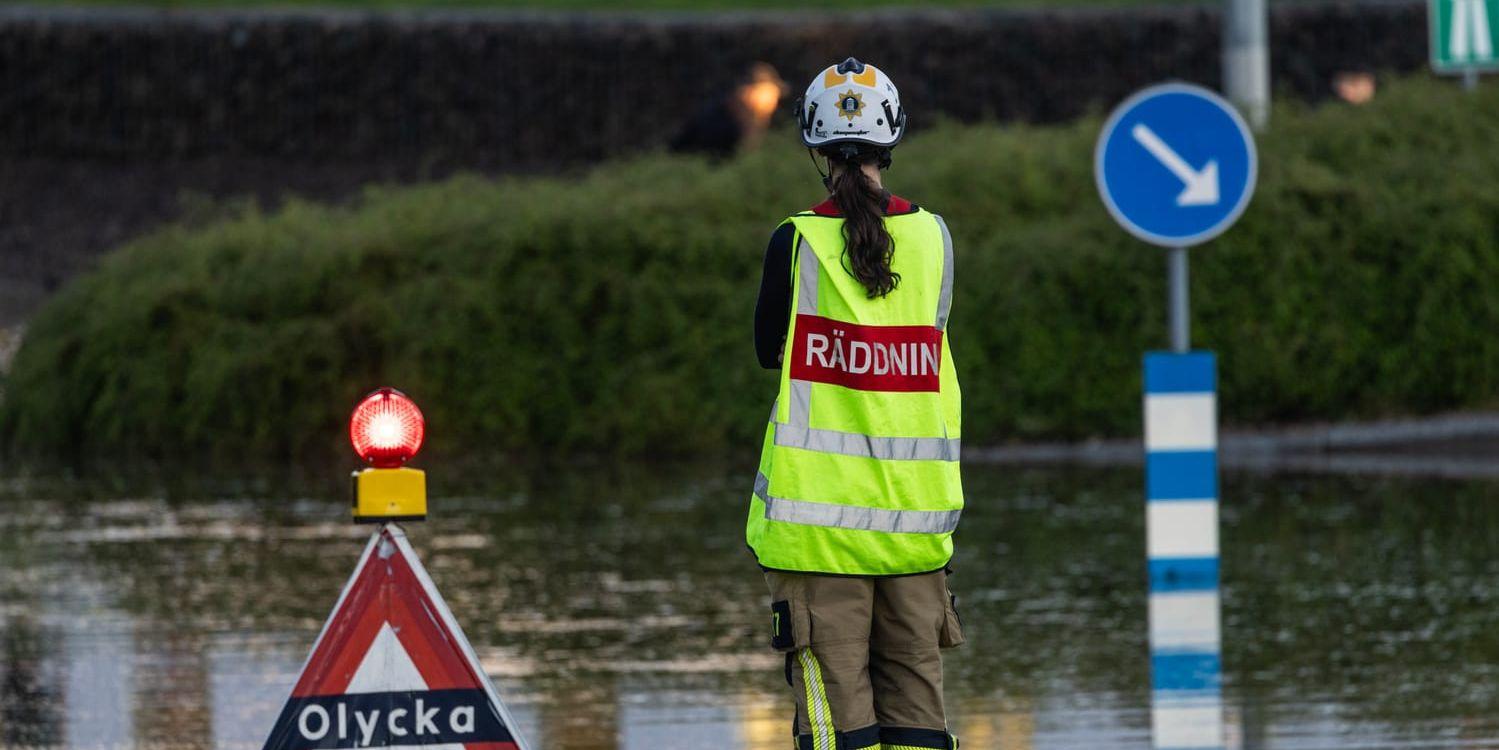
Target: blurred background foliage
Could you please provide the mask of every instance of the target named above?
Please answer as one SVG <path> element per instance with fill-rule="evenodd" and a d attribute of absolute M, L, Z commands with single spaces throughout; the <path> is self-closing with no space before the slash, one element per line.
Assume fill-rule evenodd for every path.
<path fill-rule="evenodd" d="M 12 452 L 50 456 L 188 456 L 298 460 L 341 448 L 341 423 L 357 397 L 379 383 L 405 388 L 427 410 L 438 451 L 673 456 L 719 453 L 757 446 L 776 377 L 754 366 L 750 320 L 765 240 L 780 218 L 821 199 L 816 176 L 788 132 L 778 145 L 719 164 L 659 154 L 615 162 L 576 177 L 462 177 L 417 187 L 370 189 L 352 206 L 293 203 L 273 213 L 226 207 L 134 242 L 61 291 L 34 319 L 5 384 L 0 439 Z M 1391 85 L 1370 106 L 1282 104 L 1261 142 L 1261 184 L 1254 202 L 1235 231 L 1194 253 L 1195 342 L 1220 352 L 1225 419 L 1230 425 L 1416 413 L 1493 404 L 1499 385 L 1499 278 L 1487 271 L 1499 263 L 1499 93 L 1490 88 L 1473 95 L 1420 78 Z M 887 186 L 948 218 L 957 242 L 957 291 L 951 335 L 965 394 L 969 443 L 1132 434 L 1138 429 L 1139 352 L 1164 343 L 1164 257 L 1120 232 L 1097 202 L 1090 165 L 1097 120 L 1052 127 L 942 125 L 913 137 L 898 153 Z"/>

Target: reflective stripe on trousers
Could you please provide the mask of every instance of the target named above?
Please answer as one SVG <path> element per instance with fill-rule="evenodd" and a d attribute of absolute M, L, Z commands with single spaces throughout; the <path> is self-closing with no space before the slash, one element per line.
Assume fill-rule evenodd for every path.
<path fill-rule="evenodd" d="M 806 695 L 808 721 L 811 727 L 814 750 L 837 750 L 837 740 L 831 708 L 821 674 L 821 667 L 810 648 L 803 648 L 798 653 L 798 658 L 802 667 L 803 682 Z"/>
<path fill-rule="evenodd" d="M 769 520 L 807 525 L 890 533 L 922 533 L 935 534 L 950 533 L 957 528 L 962 510 L 932 511 L 882 509 L 805 501 L 771 496 L 768 491 L 770 479 L 761 473 L 756 476 L 754 494 L 766 505 L 765 516 Z"/>

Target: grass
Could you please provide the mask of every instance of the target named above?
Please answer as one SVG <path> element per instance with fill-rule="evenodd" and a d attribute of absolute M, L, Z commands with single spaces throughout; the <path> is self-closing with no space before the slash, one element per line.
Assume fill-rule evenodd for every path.
<path fill-rule="evenodd" d="M 424 404 L 438 450 L 490 453 L 688 455 L 756 447 L 775 381 L 753 363 L 750 322 L 764 241 L 780 217 L 820 198 L 816 177 L 788 134 L 760 152 L 720 165 L 655 155 L 604 166 L 580 178 L 459 179 L 417 187 L 372 189 L 352 208 L 295 203 L 271 215 L 248 208 L 228 218 L 167 229 L 124 248 L 66 288 L 36 316 L 10 373 L 0 414 L 0 445 L 27 455 L 300 458 L 341 447 L 341 423 L 360 394 L 381 383 L 402 387 Z M 1447 83 L 1423 79 L 1389 85 L 1370 107 L 1281 105 L 1261 143 L 1260 191 L 1238 227 L 1193 255 L 1195 343 L 1219 351 L 1226 421 L 1251 424 L 1420 413 L 1494 404 L 1499 382 L 1499 88 L 1466 95 Z M 1091 157 L 1098 121 L 1048 128 L 944 125 L 918 134 L 900 148 L 888 185 L 947 217 L 958 244 L 957 289 L 951 335 L 965 393 L 965 438 L 970 444 L 1131 434 L 1139 431 L 1139 355 L 1165 342 L 1162 252 L 1129 239 L 1107 217 L 1092 186 Z"/>

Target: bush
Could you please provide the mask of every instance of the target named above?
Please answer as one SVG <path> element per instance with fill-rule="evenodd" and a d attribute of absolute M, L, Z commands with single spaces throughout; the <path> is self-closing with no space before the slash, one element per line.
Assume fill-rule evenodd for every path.
<path fill-rule="evenodd" d="M 58 295 L 34 320 L 6 385 L 0 440 L 14 452 L 30 455 L 296 458 L 338 447 L 347 410 L 364 391 L 383 383 L 405 388 L 426 408 L 439 450 L 538 454 L 686 455 L 757 446 L 775 376 L 754 366 L 750 320 L 764 241 L 780 217 L 819 199 L 817 180 L 789 135 L 764 151 L 721 165 L 657 156 L 608 165 L 580 178 L 459 179 L 420 187 L 372 189 L 352 208 L 295 203 L 269 216 L 249 209 L 225 221 L 162 231 L 120 250 Z M 1192 256 L 1196 343 L 1220 351 L 1225 420 L 1239 424 L 1416 413 L 1493 404 L 1499 377 L 1499 89 L 1467 95 L 1444 83 L 1409 81 L 1391 85 L 1371 106 L 1281 107 L 1262 141 L 1260 192 L 1239 226 Z M 965 435 L 971 446 L 1026 439 L 1129 435 L 1139 431 L 1139 355 L 1165 342 L 1163 254 L 1127 238 L 1102 210 L 1092 183 L 1091 152 L 1098 121 L 1048 129 L 940 126 L 902 146 L 888 184 L 948 218 L 959 248 L 952 342 L 966 392 Z"/>

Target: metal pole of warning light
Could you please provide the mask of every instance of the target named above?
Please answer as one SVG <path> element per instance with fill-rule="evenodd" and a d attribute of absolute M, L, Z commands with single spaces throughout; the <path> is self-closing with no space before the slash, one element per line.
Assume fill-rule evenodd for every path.
<path fill-rule="evenodd" d="M 1228 99 L 1238 106 L 1255 130 L 1263 129 L 1268 123 L 1270 104 L 1270 75 L 1266 0 L 1225 0 L 1223 34 L 1223 90 Z"/>

